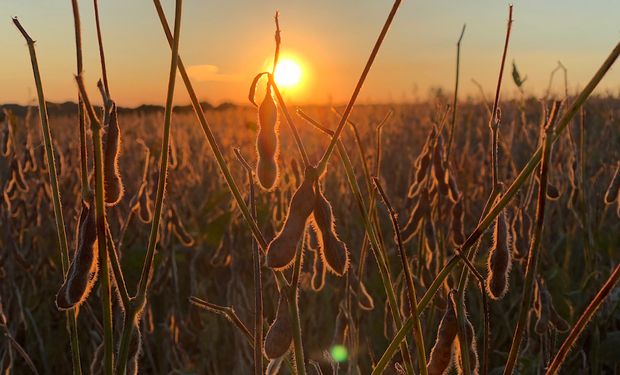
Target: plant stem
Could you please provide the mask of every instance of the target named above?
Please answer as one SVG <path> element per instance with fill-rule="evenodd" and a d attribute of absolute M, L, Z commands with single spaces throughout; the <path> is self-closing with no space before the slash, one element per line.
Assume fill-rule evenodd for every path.
<path fill-rule="evenodd" d="M 449 163 L 452 142 L 455 129 L 456 117 L 458 98 L 459 79 L 460 73 L 460 52 L 461 42 L 466 28 L 466 24 L 463 25 L 460 36 L 457 42 L 456 63 L 456 70 L 455 85 L 453 102 L 452 113 L 451 125 L 446 154 L 446 159 Z"/>
<path fill-rule="evenodd" d="M 237 185 L 234 180 L 213 133 L 205 117 L 184 65 L 180 57 L 178 58 L 178 69 L 184 82 L 186 88 L 191 102 L 204 134 L 215 157 L 219 168 L 223 175 L 236 203 L 241 211 L 242 215 L 258 244 L 260 249 L 265 252 L 268 245 L 259 228 L 257 222 L 253 218 L 248 207 L 243 198 Z M 153 0 L 154 4 L 163 29 L 170 46 L 172 47 L 173 37 L 170 31 L 160 0 Z M 274 272 L 278 288 L 286 284 L 286 280 L 281 272 Z"/>
<path fill-rule="evenodd" d="M 109 257 L 113 272 L 116 286 L 121 300 L 121 305 L 125 311 L 130 305 L 130 298 L 129 294 L 127 290 L 118 255 L 113 239 L 112 234 L 108 225 L 106 225 L 106 230 L 108 245 L 108 249 Z"/>
<path fill-rule="evenodd" d="M 512 374 L 515 366 L 519 351 L 522 336 L 524 332 L 532 299 L 539 258 L 539 251 L 544 223 L 544 218 L 546 202 L 546 195 L 550 160 L 551 146 L 552 125 L 558 112 L 558 106 L 556 102 L 553 108 L 546 126 L 543 141 L 543 154 L 540 169 L 540 176 L 535 224 L 531 245 L 528 255 L 523 293 L 518 320 L 513 337 L 509 354 L 504 370 L 505 375 Z"/>
<path fill-rule="evenodd" d="M 178 55 L 181 23 L 182 7 L 183 0 L 176 0 L 175 13 L 174 34 L 169 75 L 164 118 L 164 122 L 161 153 L 160 160 L 160 167 L 154 212 L 153 217 L 146 256 L 141 275 L 136 296 L 139 299 L 144 299 L 151 280 L 155 249 L 158 239 L 159 224 L 161 220 L 161 213 L 163 209 L 163 204 L 167 181 L 168 162 L 170 145 L 170 135 L 172 111 L 178 61 Z"/>
<path fill-rule="evenodd" d="M 498 137 L 500 120 L 498 110 L 503 75 L 513 20 L 512 18 L 513 6 L 509 4 L 509 12 L 504 46 L 501 60 L 492 112 L 489 120 L 489 124 L 491 131 L 491 155 L 492 177 L 492 191 L 485 210 L 491 207 L 496 197 L 500 192 L 499 188 L 498 145 Z M 465 290 L 467 286 L 469 269 L 465 266 L 461 273 L 458 286 L 456 310 L 458 325 L 458 337 L 461 348 L 468 348 L 461 351 L 461 363 L 464 374 L 469 375 L 471 372 L 468 343 L 466 336 L 465 295 Z M 473 251 L 468 251 L 464 253 L 466 258 L 472 262 L 476 255 L 477 245 Z M 483 289 L 482 293 L 486 293 Z"/>
<path fill-rule="evenodd" d="M 254 353 L 254 371 L 255 375 L 261 375 L 263 371 L 263 306 L 262 281 L 261 272 L 261 253 L 253 236 L 252 239 L 252 258 L 254 273 L 255 304 L 254 319 L 254 335 L 253 339 Z M 250 207 L 252 211 L 252 216 L 256 221 L 257 213 L 255 198 L 255 186 L 253 176 L 253 169 L 243 157 L 239 149 L 235 147 L 234 152 L 247 173 L 248 177 Z"/>
<path fill-rule="evenodd" d="M 287 299 L 293 330 L 293 336 L 294 350 L 296 370 L 298 375 L 306 375 L 301 326 L 300 318 L 299 316 L 298 285 L 303 259 L 303 254 L 304 244 L 307 236 L 303 233 L 302 240 L 298 243 L 289 295 Z"/>
<path fill-rule="evenodd" d="M 304 168 L 311 164 L 310 162 L 301 138 L 299 135 L 297 128 L 287 108 L 283 98 L 274 80 L 273 74 L 269 74 L 269 84 L 273 89 L 281 109 L 285 116 L 287 122 L 292 132 L 297 146 L 301 155 Z"/>
<path fill-rule="evenodd" d="M 380 245 L 373 225 L 371 219 L 368 214 L 354 171 L 353 167 L 347 152 L 340 140 L 337 141 L 338 152 L 342 161 L 350 188 L 353 193 L 361 215 L 363 220 L 365 231 L 370 241 L 372 251 L 378 266 L 382 284 L 387 295 L 390 311 L 395 325 L 399 331 L 402 324 L 397 301 L 390 274 L 384 254 L 384 250 Z M 413 374 L 413 366 L 407 342 L 399 343 L 407 374 Z M 303 117 L 312 124 L 329 135 L 333 137 L 334 133 L 306 115 Z"/>
<path fill-rule="evenodd" d="M 158 232 L 167 180 L 167 174 L 170 143 L 170 134 L 172 111 L 176 74 L 178 62 L 178 56 L 182 10 L 182 0 L 176 0 L 175 11 L 174 36 L 173 40 L 165 111 L 164 116 L 164 124 L 162 144 L 160 160 L 160 167 L 156 200 L 147 250 L 135 300 L 135 305 L 129 307 L 126 312 L 125 321 L 122 334 L 117 367 L 117 374 L 124 374 L 127 362 L 129 343 L 133 330 L 133 321 L 146 302 L 146 294 L 152 278 L 155 249 L 158 239 Z"/>
<path fill-rule="evenodd" d="M 373 181 L 390 215 L 394 232 L 397 240 L 398 249 L 405 278 L 409 301 L 411 315 L 414 319 L 414 332 L 416 343 L 417 355 L 420 374 L 427 375 L 427 365 L 424 342 L 424 338 L 420 321 L 418 314 L 417 300 L 415 288 L 411 272 L 404 248 L 398 223 L 397 215 L 388 199 L 387 195 L 384 191 L 380 184 L 379 179 L 375 177 Z"/>
<path fill-rule="evenodd" d="M 91 194 L 88 177 L 88 164 L 86 140 L 85 117 L 83 102 L 81 97 L 78 91 L 78 118 L 80 142 L 80 154 L 81 188 L 82 200 L 87 200 L 90 194 Z M 78 2 L 77 0 L 72 0 L 72 6 L 74 18 L 74 24 L 76 44 L 77 75 L 81 75 L 83 70 L 83 63 L 82 44 L 80 16 Z"/>
<path fill-rule="evenodd" d="M 564 361 L 568 353 L 585 328 L 585 326 L 591 319 L 594 314 L 600 307 L 612 290 L 620 278 L 620 263 L 618 263 L 610 276 L 575 324 L 557 352 L 546 372 L 547 375 L 555 375 Z"/>
<path fill-rule="evenodd" d="M 541 145 L 534 153 L 502 197 L 493 207 L 472 232 L 460 249 L 462 254 L 475 244 L 498 214 L 513 198 L 541 161 L 542 153 Z M 562 132 L 614 63 L 620 54 L 620 41 L 610 53 L 591 79 L 568 109 L 564 112 L 557 125 L 555 134 L 552 138 L 552 143 L 556 142 Z M 409 317 L 394 337 L 375 368 L 378 374 L 382 372 L 400 344 L 413 326 L 413 318 Z M 436 277 L 418 305 L 420 314 L 432 299 L 437 290 L 459 261 L 459 257 L 453 256 Z"/>
<path fill-rule="evenodd" d="M 42 81 L 38 64 L 35 47 L 35 42 L 21 25 L 17 18 L 13 18 L 13 22 L 20 32 L 26 41 L 28 46 L 38 98 L 39 110 L 42 132 L 48 167 L 48 172 L 52 196 L 52 202 L 56 225 L 56 231 L 60 247 L 61 263 L 64 279 L 69 267 L 69 254 L 60 194 L 59 190 L 54 151 L 52 143 L 47 110 Z M 72 354 L 73 374 L 82 374 L 79 350 L 79 344 L 77 326 L 77 315 L 75 309 L 71 309 L 66 313 L 70 336 Z"/>
<path fill-rule="evenodd" d="M 98 0 L 93 0 L 93 4 L 94 8 L 96 25 L 97 37 L 99 50 L 102 73 L 103 82 L 105 90 L 107 97 L 110 97 L 109 85 L 107 75 L 107 73 L 102 35 L 100 21 L 98 4 Z"/>
<path fill-rule="evenodd" d="M 104 333 L 104 374 L 109 375 L 113 374 L 114 364 L 114 354 L 112 312 L 111 290 L 109 266 L 106 236 L 106 217 L 104 197 L 105 193 L 104 188 L 103 155 L 101 133 L 101 125 L 96 115 L 86 92 L 82 76 L 76 76 L 78 86 L 90 119 L 93 143 L 94 156 L 95 184 L 95 203 L 98 253 L 100 268 L 99 274 Z"/>
<path fill-rule="evenodd" d="M 327 166 L 329 160 L 344 127 L 366 78 L 375 59 L 381 45 L 387 33 L 395 15 L 400 5 L 402 0 L 395 0 L 395 1 L 369 57 L 346 108 L 329 145 L 319 163 L 317 169 L 320 176 Z"/>

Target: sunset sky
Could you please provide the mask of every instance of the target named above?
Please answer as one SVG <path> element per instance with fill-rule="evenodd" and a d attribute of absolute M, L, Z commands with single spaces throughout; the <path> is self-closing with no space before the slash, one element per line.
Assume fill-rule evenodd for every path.
<path fill-rule="evenodd" d="M 339 103 L 347 101 L 392 4 L 391 0 L 321 0 L 305 1 L 263 0 L 185 0 L 180 51 L 201 99 L 216 103 L 229 101 L 245 104 L 249 85 L 254 75 L 263 69 L 273 54 L 274 13 L 277 8 L 281 12 L 282 54 L 300 62 L 302 73 L 300 85 L 284 94 L 294 103 Z M 468 24 L 462 45 L 461 98 L 479 93 L 471 78 L 480 81 L 488 95 L 494 90 L 504 38 L 508 1 L 424 1 L 404 0 L 360 97 L 360 102 L 399 102 L 425 99 L 431 87 L 441 87 L 451 92 L 454 80 L 455 44 L 463 24 Z M 560 60 L 568 69 L 570 90 L 583 87 L 620 38 L 620 0 L 529 0 L 515 1 L 513 32 L 507 62 L 515 60 L 522 74 L 528 76 L 525 90 L 539 96 L 546 88 L 550 73 Z M 16 15 L 35 40 L 47 99 L 53 101 L 75 100 L 75 47 L 70 0 L 0 0 L 0 49 L 2 56 L 0 79 L 0 103 L 28 103 L 35 94 L 27 47 L 10 20 Z M 152 3 L 148 0 L 99 0 L 112 97 L 122 106 L 135 106 L 144 103 L 163 103 L 165 99 L 170 52 Z M 85 77 L 91 90 L 100 75 L 92 1 L 80 1 L 85 59 Z M 615 66 L 603 81 L 598 92 L 620 91 L 620 68 Z M 183 104 L 189 102 L 184 88 L 179 82 L 175 101 Z M 509 96 L 516 92 L 507 68 L 504 95 Z M 163 0 L 171 22 L 173 1 Z M 555 91 L 564 90 L 558 78 L 554 84 Z"/>

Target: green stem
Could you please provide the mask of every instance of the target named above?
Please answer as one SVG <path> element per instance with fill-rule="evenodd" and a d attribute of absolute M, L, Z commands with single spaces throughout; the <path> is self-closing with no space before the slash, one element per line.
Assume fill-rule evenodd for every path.
<path fill-rule="evenodd" d="M 60 247 L 61 262 L 63 274 L 65 278 L 69 265 L 69 254 L 63 214 L 58 182 L 54 151 L 52 143 L 47 110 L 42 81 L 39 69 L 35 48 L 35 42 L 21 25 L 17 18 L 13 18 L 13 22 L 27 42 L 31 61 L 38 99 L 41 126 L 48 167 L 48 172 L 51 190 L 52 190 L 52 201 L 56 225 L 56 230 Z M 73 374 L 82 374 L 79 350 L 79 344 L 77 326 L 77 312 L 73 309 L 67 312 L 67 317 L 70 336 L 72 354 Z"/>

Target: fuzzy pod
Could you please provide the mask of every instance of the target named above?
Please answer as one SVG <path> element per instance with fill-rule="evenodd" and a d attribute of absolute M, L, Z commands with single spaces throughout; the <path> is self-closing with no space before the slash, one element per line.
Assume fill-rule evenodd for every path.
<path fill-rule="evenodd" d="M 454 176 L 449 170 L 446 170 L 448 185 L 449 190 L 448 192 L 448 196 L 450 200 L 454 203 L 456 203 L 459 199 L 461 194 L 458 188 L 458 185 Z"/>
<path fill-rule="evenodd" d="M 443 138 L 439 137 L 433 151 L 433 163 L 432 174 L 436 185 L 439 189 L 440 193 L 445 196 L 449 195 L 449 191 L 450 189 L 447 182 L 448 173 L 443 156 L 443 144 L 442 139 Z"/>
<path fill-rule="evenodd" d="M 303 235 L 306 223 L 314 208 L 315 203 L 315 194 L 313 186 L 316 179 L 315 170 L 308 168 L 305 173 L 302 183 L 292 197 L 284 224 L 281 230 L 269 244 L 267 248 L 266 257 L 267 266 L 276 270 L 281 270 L 290 266 L 294 259 L 297 245 Z"/>
<path fill-rule="evenodd" d="M 463 199 L 459 198 L 456 202 L 452 208 L 451 215 L 452 213 L 451 222 L 451 239 L 454 246 L 457 247 L 463 244 L 466 240 L 464 230 L 464 216 Z"/>
<path fill-rule="evenodd" d="M 620 196 L 620 163 L 618 161 L 617 166 L 611 181 L 607 189 L 604 197 L 604 201 L 606 205 L 610 205 L 614 203 Z"/>
<path fill-rule="evenodd" d="M 93 355 L 93 358 L 90 364 L 90 374 L 93 375 L 98 375 L 103 374 L 103 368 L 102 364 L 104 359 L 104 345 L 102 342 L 96 349 Z"/>
<path fill-rule="evenodd" d="M 570 328 L 570 326 L 566 320 L 556 311 L 555 306 L 551 303 L 550 310 L 550 314 L 549 318 L 551 322 L 556 329 L 557 331 L 562 333 L 567 332 Z"/>
<path fill-rule="evenodd" d="M 456 317 L 456 313 L 453 305 L 448 299 L 446 309 L 439 326 L 436 340 L 431 352 L 427 367 L 428 375 L 442 375 L 446 373 L 452 362 L 452 353 L 453 343 L 457 335 L 458 329 L 458 323 Z"/>
<path fill-rule="evenodd" d="M 271 92 L 271 86 L 267 85 L 266 93 L 258 109 L 258 131 L 256 144 L 256 148 L 258 157 L 257 168 L 257 175 L 259 183 L 263 189 L 270 190 L 274 187 L 277 181 L 279 172 L 277 163 L 279 151 L 278 122 L 278 111 Z"/>
<path fill-rule="evenodd" d="M 555 201 L 559 199 L 561 195 L 561 194 L 558 188 L 554 185 L 550 183 L 547 184 L 546 198 L 551 201 Z"/>
<path fill-rule="evenodd" d="M 527 224 L 524 218 L 524 214 L 522 209 L 516 208 L 514 216 L 510 228 L 515 254 L 521 257 L 526 257 L 529 247 L 529 228 L 525 227 Z"/>
<path fill-rule="evenodd" d="M 367 290 L 365 285 L 361 280 L 359 283 L 360 288 L 360 292 L 357 296 L 358 300 L 358 305 L 362 310 L 369 311 L 373 310 L 375 305 L 374 304 L 374 300 Z"/>
<path fill-rule="evenodd" d="M 283 219 L 283 196 L 282 191 L 279 187 L 274 190 L 274 201 L 272 213 L 272 217 L 273 221 L 277 223 L 281 223 Z"/>
<path fill-rule="evenodd" d="M 23 170 L 25 172 L 37 172 L 37 166 L 36 157 L 34 153 L 34 148 L 31 139 L 30 134 L 28 134 L 27 139 L 24 145 L 24 152 L 22 160 Z"/>
<path fill-rule="evenodd" d="M 311 286 L 312 290 L 317 292 L 323 289 L 324 285 L 325 285 L 326 269 L 322 261 L 318 250 L 314 249 L 310 249 L 310 251 L 313 255 L 312 273 L 311 282 Z"/>
<path fill-rule="evenodd" d="M 467 341 L 469 352 L 469 359 L 471 374 L 477 375 L 479 372 L 479 360 L 477 347 L 477 343 L 475 338 L 475 334 L 473 326 L 468 317 L 465 317 L 466 323 L 466 327 Z M 455 363 L 458 375 L 464 373 L 462 366 L 462 349 L 460 345 L 460 340 L 455 340 Z"/>
<path fill-rule="evenodd" d="M 535 328 L 537 333 L 543 334 L 550 324 L 559 332 L 567 332 L 570 328 L 569 324 L 559 315 L 555 308 L 551 294 L 547 288 L 543 279 L 539 279 L 536 285 L 536 293 L 537 300 L 535 301 L 536 315 L 538 319 Z"/>
<path fill-rule="evenodd" d="M 315 183 L 315 200 L 313 212 L 313 226 L 318 235 L 319 243 L 319 251 L 322 260 L 328 270 L 338 276 L 342 276 L 347 272 L 349 265 L 349 256 L 346 244 L 340 240 L 336 231 L 332 208 L 330 203 L 324 195 L 318 183 Z"/>
<path fill-rule="evenodd" d="M 13 149 L 12 145 L 11 128 L 11 122 L 12 114 L 4 110 L 0 110 L 0 123 L 5 123 L 1 131 L 0 129 L 0 156 L 8 157 Z"/>
<path fill-rule="evenodd" d="M 82 303 L 88 296 L 97 278 L 98 270 L 98 261 L 95 246 L 97 238 L 94 202 L 89 206 L 83 203 L 78 225 L 77 249 L 71 264 L 65 281 L 56 296 L 56 304 L 59 310 L 64 310 L 72 308 Z"/>
<path fill-rule="evenodd" d="M 430 207 L 428 193 L 424 191 L 420 195 L 420 197 L 416 205 L 412 211 L 407 222 L 401 230 L 401 235 L 403 239 L 403 243 L 406 243 L 412 240 L 414 236 L 418 233 L 423 219 L 429 211 Z"/>
<path fill-rule="evenodd" d="M 16 186 L 20 191 L 25 192 L 29 190 L 21 165 L 17 159 L 13 159 L 11 163 L 12 176 L 12 180 L 15 182 Z"/>
<path fill-rule="evenodd" d="M 126 375 L 137 375 L 139 372 L 139 358 L 142 353 L 142 339 L 139 324 L 136 322 L 134 322 L 132 336 L 129 345 L 127 366 L 126 371 Z"/>
<path fill-rule="evenodd" d="M 405 319 L 411 315 L 411 309 L 407 294 L 407 288 L 404 284 L 400 289 L 399 297 L 400 301 L 400 313 L 404 320 Z"/>
<path fill-rule="evenodd" d="M 286 354 L 292 343 L 293 335 L 292 324 L 290 318 L 287 299 L 284 292 L 281 291 L 277 310 L 276 317 L 265 335 L 264 348 L 264 352 L 268 359 L 272 359 L 279 358 Z"/>
<path fill-rule="evenodd" d="M 424 239 L 426 260 L 425 261 L 427 269 L 430 269 L 435 253 L 437 249 L 436 237 L 436 233 L 435 228 L 430 216 L 425 220 L 424 227 Z"/>
<path fill-rule="evenodd" d="M 551 314 L 551 304 L 550 297 L 548 293 L 542 284 L 542 280 L 538 280 L 535 285 L 535 298 L 534 307 L 535 313 L 537 320 L 535 325 L 535 329 L 536 333 L 540 335 L 544 334 L 547 330 L 549 326 Z"/>
<path fill-rule="evenodd" d="M 488 267 L 487 290 L 488 294 L 492 299 L 499 300 L 504 296 L 508 288 L 508 281 L 512 260 L 512 242 L 505 216 L 504 209 L 498 215 L 495 221 L 493 236 L 493 244 L 490 250 L 488 260 Z"/>
<path fill-rule="evenodd" d="M 148 190 L 146 182 L 141 188 L 139 193 L 138 206 L 138 216 L 141 222 L 147 224 L 152 221 L 152 202 Z"/>
<path fill-rule="evenodd" d="M 180 218 L 177 213 L 176 207 L 173 205 L 171 208 L 171 217 L 172 231 L 176 238 L 180 241 L 183 246 L 188 247 L 192 247 L 195 243 L 193 236 L 188 232 Z"/>
<path fill-rule="evenodd" d="M 119 168 L 119 159 L 121 151 L 121 134 L 118 122 L 116 104 L 112 102 L 107 126 L 106 135 L 104 142 L 104 175 L 105 197 L 106 205 L 111 206 L 118 204 L 123 197 L 124 193 L 124 187 Z"/>
<path fill-rule="evenodd" d="M 432 155 L 431 156 L 431 151 L 429 147 L 425 147 L 422 155 L 418 160 L 416 172 L 415 176 L 415 180 L 418 185 L 423 181 L 426 176 L 431 159 Z"/>

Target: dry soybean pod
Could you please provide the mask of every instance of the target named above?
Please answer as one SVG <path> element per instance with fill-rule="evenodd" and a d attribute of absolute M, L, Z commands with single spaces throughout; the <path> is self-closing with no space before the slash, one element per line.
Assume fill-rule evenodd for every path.
<path fill-rule="evenodd" d="M 172 229 L 173 233 L 182 244 L 183 246 L 188 247 L 192 247 L 195 243 L 193 236 L 188 232 L 180 218 L 177 213 L 176 205 L 175 207 L 174 203 L 171 207 L 171 211 Z"/>
<path fill-rule="evenodd" d="M 475 338 L 475 334 L 472 323 L 466 316 L 466 330 L 468 347 L 467 348 L 469 351 L 469 358 L 471 370 L 471 374 L 478 374 L 479 370 L 479 362 L 478 357 L 477 344 Z M 459 340 L 455 340 L 455 364 L 457 368 L 457 374 L 463 374 L 464 372 L 461 365 L 462 360 L 461 359 L 462 355 L 461 354 L 462 349 Z"/>
<path fill-rule="evenodd" d="M 451 239 L 454 246 L 458 247 L 465 242 L 464 223 L 464 214 L 463 199 L 461 195 L 452 208 L 451 213 Z"/>
<path fill-rule="evenodd" d="M 59 309 L 64 310 L 72 308 L 82 303 L 88 296 L 96 280 L 98 272 L 98 261 L 95 246 L 97 239 L 94 202 L 91 201 L 89 204 L 83 203 L 78 225 L 77 245 L 75 255 L 71 263 L 65 282 L 61 287 L 56 297 L 56 304 Z"/>
<path fill-rule="evenodd" d="M 313 186 L 317 178 L 315 169 L 311 167 L 307 167 L 305 172 L 303 181 L 292 197 L 284 224 L 280 231 L 267 247 L 266 254 L 266 258 L 267 266 L 276 270 L 281 270 L 289 267 L 292 263 L 295 256 L 296 247 L 303 235 L 307 220 L 314 208 L 315 194 Z"/>
<path fill-rule="evenodd" d="M 608 187 L 605 194 L 604 201 L 607 206 L 613 204 L 620 195 L 620 160 L 617 164 L 616 169 Z"/>
<path fill-rule="evenodd" d="M 488 294 L 492 299 L 499 300 L 504 296 L 508 288 L 508 278 L 511 268 L 512 258 L 512 242 L 505 216 L 505 210 L 503 210 L 496 216 L 493 237 L 493 244 L 490 250 L 488 260 L 488 267 L 487 290 Z M 498 202 L 501 196 L 499 196 L 494 203 Z"/>
<path fill-rule="evenodd" d="M 106 134 L 104 142 L 104 174 L 105 196 L 106 205 L 111 206 L 118 204 L 123 197 L 124 193 L 124 187 L 119 168 L 119 160 L 121 149 L 121 133 L 119 128 L 116 104 L 112 100 L 110 104 Z"/>
<path fill-rule="evenodd" d="M 323 262 L 329 271 L 338 276 L 342 276 L 347 272 L 349 265 L 349 256 L 346 244 L 340 240 L 336 231 L 332 208 L 330 203 L 323 194 L 318 180 L 315 184 L 315 200 L 313 214 L 313 226 L 318 233 L 319 243 L 319 251 Z"/>
<path fill-rule="evenodd" d="M 279 144 L 278 133 L 279 129 L 278 114 L 278 110 L 272 95 L 270 83 L 268 83 L 265 95 L 258 109 L 258 126 L 259 126 L 256 144 L 257 155 L 258 159 L 257 164 L 257 173 L 258 180 L 262 188 L 266 190 L 271 190 L 276 184 L 279 173 L 278 164 Z"/>
<path fill-rule="evenodd" d="M 457 333 L 457 322 L 455 308 L 448 297 L 446 305 L 446 310 L 442 318 L 438 329 L 436 341 L 431 351 L 428 363 L 428 375 L 440 375 L 445 374 L 452 362 L 453 357 L 452 354 L 453 343 L 455 340 Z M 454 293 L 453 290 L 450 294 Z"/>
<path fill-rule="evenodd" d="M 281 290 L 279 298 L 278 306 L 275 319 L 269 328 L 265 337 L 264 348 L 266 358 L 273 359 L 279 358 L 286 354 L 291 346 L 293 339 L 293 331 L 289 313 L 287 297 L 285 292 Z"/>

